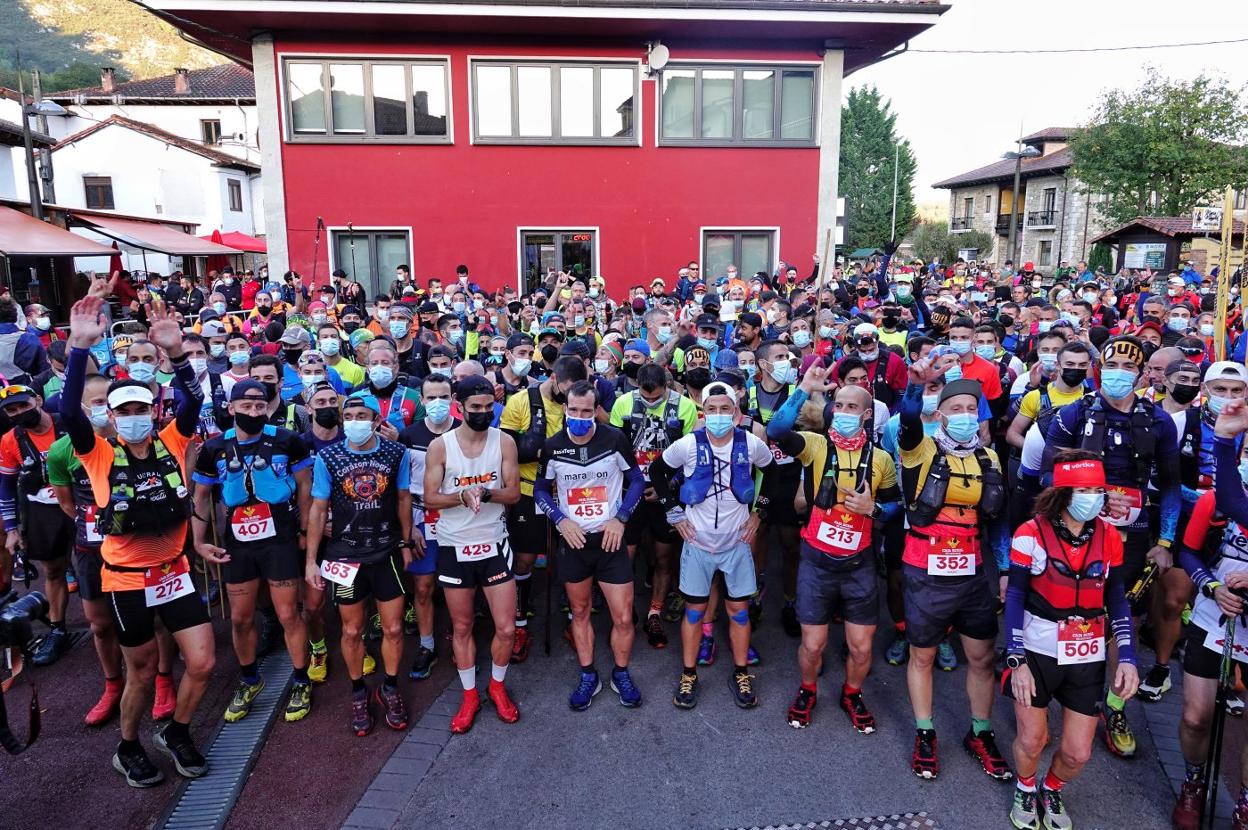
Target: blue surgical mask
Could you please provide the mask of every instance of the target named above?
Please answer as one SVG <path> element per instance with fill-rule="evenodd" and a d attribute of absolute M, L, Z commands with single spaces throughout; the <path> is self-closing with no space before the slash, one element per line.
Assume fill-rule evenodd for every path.
<path fill-rule="evenodd" d="M 453 311 L 457 314 L 463 314 L 466 309 L 466 304 L 463 302 L 453 302 L 452 305 Z"/>
<path fill-rule="evenodd" d="M 585 324 L 585 317 L 582 315 L 573 315 L 573 324 L 575 328 L 582 328 Z"/>
<path fill-rule="evenodd" d="M 835 431 L 842 436 L 848 438 L 852 437 L 860 431 L 862 424 L 861 416 L 855 414 L 840 412 L 833 413 L 832 426 Z"/>
<path fill-rule="evenodd" d="M 911 296 L 912 290 L 911 286 L 903 284 L 898 284 L 893 287 L 893 295 L 899 299 L 907 298 Z"/>
<path fill-rule="evenodd" d="M 1100 514 L 1103 508 L 1106 495 L 1098 493 L 1073 493 L 1067 510 L 1076 521 L 1085 522 L 1090 521 Z"/>
<path fill-rule="evenodd" d="M 565 420 L 569 433 L 575 436 L 580 437 L 587 435 L 593 427 L 594 423 L 594 418 L 579 418 L 567 417 Z"/>
<path fill-rule="evenodd" d="M 107 426 L 109 422 L 109 408 L 105 405 L 97 405 L 90 408 L 89 420 L 93 427 L 98 429 Z"/>
<path fill-rule="evenodd" d="M 433 399 L 425 404 L 426 415 L 432 423 L 440 425 L 446 421 L 450 413 L 450 401 L 447 399 Z"/>
<path fill-rule="evenodd" d="M 1207 337 L 1211 337 L 1214 332 L 1214 328 L 1213 324 L 1209 323 L 1205 323 L 1200 325 L 1200 331 L 1203 336 Z"/>
<path fill-rule="evenodd" d="M 716 349 L 718 344 L 717 340 L 713 339 L 699 337 L 697 340 L 697 344 L 708 351 L 712 351 Z"/>
<path fill-rule="evenodd" d="M 939 401 L 939 392 L 938 394 L 928 395 L 924 395 L 922 398 L 922 413 L 925 415 L 930 415 L 936 411 Z"/>
<path fill-rule="evenodd" d="M 340 353 L 341 341 L 337 338 L 327 338 L 320 340 L 319 344 L 322 353 L 329 356 L 334 356 Z"/>
<path fill-rule="evenodd" d="M 799 330 L 793 333 L 792 337 L 794 345 L 799 348 L 803 348 L 807 346 L 811 343 L 811 333 L 807 330 Z"/>
<path fill-rule="evenodd" d="M 453 344 L 460 345 L 464 340 L 464 331 L 461 329 L 453 329 L 448 331 L 448 338 Z"/>
<path fill-rule="evenodd" d="M 1190 324 L 1190 319 L 1182 317 L 1171 317 L 1168 321 L 1168 326 L 1170 330 L 1179 333 L 1183 333 L 1187 331 Z"/>
<path fill-rule="evenodd" d="M 225 352 L 225 345 L 223 344 L 210 344 L 209 351 L 210 355 L 214 358 L 219 358 L 223 356 Z"/>
<path fill-rule="evenodd" d="M 388 328 L 392 337 L 396 339 L 402 339 L 407 335 L 409 326 L 406 321 L 395 320 L 390 322 Z"/>
<path fill-rule="evenodd" d="M 212 305 L 213 310 L 219 315 L 224 315 L 226 311 L 226 303 L 222 302 L 213 302 Z"/>
<path fill-rule="evenodd" d="M 830 326 L 819 326 L 819 334 L 822 339 L 829 339 L 833 338 L 835 331 L 834 327 Z"/>
<path fill-rule="evenodd" d="M 156 366 L 153 364 L 141 362 L 128 365 L 127 371 L 130 378 L 143 383 L 149 383 L 155 378 L 156 372 Z"/>
<path fill-rule="evenodd" d="M 372 434 L 374 426 L 371 421 L 350 420 L 344 423 L 343 428 L 344 434 L 348 442 L 357 446 L 366 443 L 370 438 Z"/>
<path fill-rule="evenodd" d="M 384 388 L 390 385 L 394 379 L 394 372 L 392 368 L 384 365 L 375 365 L 368 368 L 368 376 L 371 383 L 378 388 Z"/>
<path fill-rule="evenodd" d="M 670 326 L 660 326 L 655 333 L 656 338 L 660 344 L 665 344 L 670 341 L 673 336 L 672 330 Z"/>
<path fill-rule="evenodd" d="M 1057 365 L 1057 355 L 1050 353 L 1041 353 L 1039 356 L 1039 361 L 1043 370 L 1047 373 L 1052 373 Z"/>
<path fill-rule="evenodd" d="M 995 347 L 988 345 L 975 346 L 975 353 L 980 357 L 986 360 L 991 360 L 995 357 L 996 351 Z"/>
<path fill-rule="evenodd" d="M 784 385 L 795 383 L 797 380 L 797 368 L 787 364 L 777 364 L 772 366 L 770 372 L 773 379 L 776 383 Z"/>
<path fill-rule="evenodd" d="M 233 366 L 241 366 L 247 364 L 250 356 L 248 352 L 244 351 L 236 351 L 229 354 L 229 363 Z"/>
<path fill-rule="evenodd" d="M 950 383 L 959 380 L 963 378 L 963 372 L 960 364 L 956 364 L 945 371 L 945 377 L 946 383 Z"/>
<path fill-rule="evenodd" d="M 925 435 L 929 437 L 934 437 L 941 424 L 937 421 L 932 422 L 924 422 L 923 425 Z"/>
<path fill-rule="evenodd" d="M 732 430 L 733 426 L 733 416 L 722 414 L 710 414 L 705 416 L 706 429 L 713 435 L 717 437 L 722 437 Z"/>
<path fill-rule="evenodd" d="M 950 341 L 949 346 L 953 352 L 959 355 L 964 355 L 970 352 L 972 348 L 971 341 Z"/>
<path fill-rule="evenodd" d="M 1046 333 L 1050 331 L 1052 327 L 1054 321 L 1044 320 L 1038 321 L 1038 333 Z"/>
<path fill-rule="evenodd" d="M 949 415 L 944 429 L 954 441 L 960 444 L 968 443 L 978 434 L 979 424 L 977 415 L 972 413 Z"/>
<path fill-rule="evenodd" d="M 748 380 L 753 380 L 757 370 L 757 366 L 754 364 L 746 364 L 740 367 L 744 370 L 745 375 Z"/>
<path fill-rule="evenodd" d="M 143 415 L 123 416 L 119 415 L 115 417 L 117 433 L 126 443 L 138 443 L 148 438 L 153 429 L 153 421 L 149 415 Z"/>
<path fill-rule="evenodd" d="M 1225 406 L 1231 399 L 1224 397 L 1211 394 L 1207 396 L 1206 401 L 1209 411 L 1216 416 L 1219 415 Z"/>
<path fill-rule="evenodd" d="M 1136 373 L 1123 369 L 1106 369 L 1101 372 L 1101 390 L 1106 397 L 1113 399 L 1121 399 L 1125 398 L 1133 393 L 1137 377 Z"/>

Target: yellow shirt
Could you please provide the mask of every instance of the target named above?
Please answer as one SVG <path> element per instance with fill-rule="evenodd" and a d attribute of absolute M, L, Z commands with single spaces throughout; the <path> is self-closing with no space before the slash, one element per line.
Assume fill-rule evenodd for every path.
<path fill-rule="evenodd" d="M 799 432 L 805 443 L 803 450 L 795 457 L 808 470 L 807 479 L 813 486 L 813 493 L 817 494 L 826 472 L 828 439 L 822 435 L 810 432 Z M 897 486 L 897 476 L 894 461 L 889 453 L 877 448 L 872 453 L 872 466 L 870 484 L 871 493 L 875 495 L 884 490 Z M 838 487 L 852 491 L 857 485 L 857 470 L 861 457 L 861 450 L 853 451 L 836 448 L 836 474 Z M 837 489 L 836 504 L 844 503 L 844 493 Z"/>
<path fill-rule="evenodd" d="M 978 461 L 974 454 L 961 458 L 948 453 L 946 457 L 950 472 L 950 480 L 944 505 L 935 521 L 963 525 L 975 524 L 979 516 L 977 512 L 982 493 L 981 473 Z M 937 451 L 935 441 L 930 437 L 925 436 L 916 448 L 909 450 L 899 447 L 903 468 L 918 470 L 916 493 L 906 495 L 909 502 L 921 491 Z M 999 468 L 999 462 L 993 449 L 985 446 L 984 451 L 992 462 Z"/>
<path fill-rule="evenodd" d="M 1065 406 L 1082 398 L 1087 391 L 1081 386 L 1077 387 L 1073 392 L 1068 393 L 1060 391 L 1055 385 L 1051 385 L 1047 388 L 1051 405 L 1057 407 Z M 1033 421 L 1037 419 L 1040 413 L 1041 390 L 1037 389 L 1026 393 L 1020 402 L 1019 413 Z"/>
<path fill-rule="evenodd" d="M 526 390 L 512 395 L 507 401 L 500 418 L 500 428 L 520 434 L 527 432 L 530 427 L 530 396 Z M 564 410 L 563 406 L 542 396 L 546 425 L 545 433 L 547 437 L 553 436 L 564 427 Z M 539 464 L 536 460 L 519 464 L 521 493 L 532 497 Z"/>

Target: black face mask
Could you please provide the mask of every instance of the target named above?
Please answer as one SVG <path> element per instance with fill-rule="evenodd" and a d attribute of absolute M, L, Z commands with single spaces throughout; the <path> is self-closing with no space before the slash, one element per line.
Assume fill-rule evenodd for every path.
<path fill-rule="evenodd" d="M 1186 405 L 1195 399 L 1199 391 L 1199 386 L 1195 384 L 1177 384 L 1170 393 L 1170 397 L 1178 403 Z"/>
<path fill-rule="evenodd" d="M 1066 368 L 1061 370 L 1061 378 L 1063 383 L 1070 387 L 1075 387 L 1081 384 L 1086 380 L 1087 374 L 1087 370 L 1083 368 Z"/>
<path fill-rule="evenodd" d="M 24 429 L 31 429 L 35 427 L 40 423 L 41 417 L 41 412 L 39 408 L 35 407 L 24 411 L 16 415 L 10 416 L 10 419 L 15 425 Z"/>
<path fill-rule="evenodd" d="M 279 389 L 277 383 L 267 382 L 262 382 L 262 384 L 265 388 L 267 401 L 271 402 L 278 397 Z"/>
<path fill-rule="evenodd" d="M 711 377 L 709 369 L 702 367 L 697 367 L 688 370 L 685 374 L 686 385 L 698 389 L 702 389 L 711 382 Z"/>
<path fill-rule="evenodd" d="M 270 313 L 271 309 L 271 305 L 261 304 L 257 306 L 257 313 L 261 316 L 266 316 Z"/>
<path fill-rule="evenodd" d="M 899 318 L 896 316 L 888 315 L 883 317 L 883 325 L 887 328 L 891 329 L 896 328 L 899 322 Z"/>
<path fill-rule="evenodd" d="M 253 415 L 239 412 L 234 414 L 234 419 L 236 426 L 244 432 L 250 434 L 256 434 L 260 433 L 267 422 L 267 417 L 260 415 Z"/>
<path fill-rule="evenodd" d="M 298 365 L 299 358 L 303 351 L 299 349 L 283 349 L 283 356 L 287 365 L 294 367 Z"/>
<path fill-rule="evenodd" d="M 335 407 L 323 407 L 318 409 L 314 410 L 314 417 L 316 424 L 324 428 L 331 428 L 339 425 L 341 421 L 341 416 L 339 410 Z"/>
<path fill-rule="evenodd" d="M 632 380 L 636 379 L 642 364 L 637 363 L 630 361 L 628 361 L 622 364 L 622 370 L 625 376 Z"/>
<path fill-rule="evenodd" d="M 558 357 L 559 352 L 557 347 L 551 344 L 545 344 L 540 350 L 543 360 L 548 364 L 552 364 Z"/>
<path fill-rule="evenodd" d="M 464 421 L 470 429 L 479 432 L 484 432 L 489 428 L 493 420 L 493 412 L 477 412 L 465 413 Z"/>
<path fill-rule="evenodd" d="M 345 332 L 349 334 L 359 329 L 361 324 L 355 321 L 349 321 L 342 324 Z"/>
<path fill-rule="evenodd" d="M 861 287 L 856 289 L 858 296 L 863 297 L 867 297 L 870 293 L 870 289 L 865 287 Z"/>
<path fill-rule="evenodd" d="M 1011 328 L 1014 324 L 1014 318 L 1010 315 L 1006 314 L 998 315 L 998 321 L 1004 328 Z"/>

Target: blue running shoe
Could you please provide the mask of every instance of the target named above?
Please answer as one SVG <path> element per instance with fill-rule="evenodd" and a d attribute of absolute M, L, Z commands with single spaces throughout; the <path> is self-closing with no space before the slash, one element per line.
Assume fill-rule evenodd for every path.
<path fill-rule="evenodd" d="M 754 646 L 750 645 L 747 652 L 747 665 L 754 666 L 761 664 L 761 656 Z"/>
<path fill-rule="evenodd" d="M 941 671 L 950 672 L 954 670 L 958 667 L 958 660 L 953 648 L 948 639 L 946 638 L 939 643 L 937 648 L 936 665 Z"/>
<path fill-rule="evenodd" d="M 633 682 L 627 668 L 613 671 L 610 686 L 618 694 L 621 705 L 627 708 L 635 708 L 641 706 L 641 694 Z"/>
<path fill-rule="evenodd" d="M 597 672 L 586 673 L 582 671 L 580 675 L 579 685 L 572 693 L 569 698 L 569 707 L 575 711 L 584 711 L 590 707 L 593 697 L 601 691 L 602 686 Z"/>
<path fill-rule="evenodd" d="M 714 636 L 703 635 L 700 642 L 697 657 L 697 665 L 709 666 L 714 663 L 716 655 L 716 646 Z"/>

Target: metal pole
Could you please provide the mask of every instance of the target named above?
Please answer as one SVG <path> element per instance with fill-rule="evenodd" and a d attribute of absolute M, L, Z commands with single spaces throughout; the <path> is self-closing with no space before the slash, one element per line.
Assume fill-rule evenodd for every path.
<path fill-rule="evenodd" d="M 35 166 L 33 144 L 33 138 L 29 122 L 29 116 L 33 110 L 25 102 L 25 93 L 18 92 L 21 99 L 21 121 L 28 181 L 29 199 L 33 216 L 42 221 L 46 221 L 42 197 Z"/>
<path fill-rule="evenodd" d="M 896 222 L 898 191 L 899 173 L 899 144 L 895 144 L 894 176 L 894 180 L 891 227 L 890 241 L 895 243 L 896 237 Z"/>
<path fill-rule="evenodd" d="M 40 176 L 43 181 L 44 194 L 48 202 L 55 204 L 56 200 L 52 170 L 52 156 L 49 148 L 40 149 L 39 156 Z M 41 81 L 40 71 L 36 69 L 31 71 L 32 81 L 32 100 L 36 105 L 42 100 Z M 47 116 L 38 112 L 36 122 L 40 131 L 45 135 L 50 135 L 48 125 Z"/>
<path fill-rule="evenodd" d="M 1014 175 L 1009 233 L 1007 245 L 1011 261 L 1016 261 L 1018 257 L 1016 246 L 1019 230 L 1018 226 L 1019 208 L 1018 204 L 1021 173 L 1021 166 L 1022 156 L 1020 151 L 1016 156 L 1016 166 Z"/>

